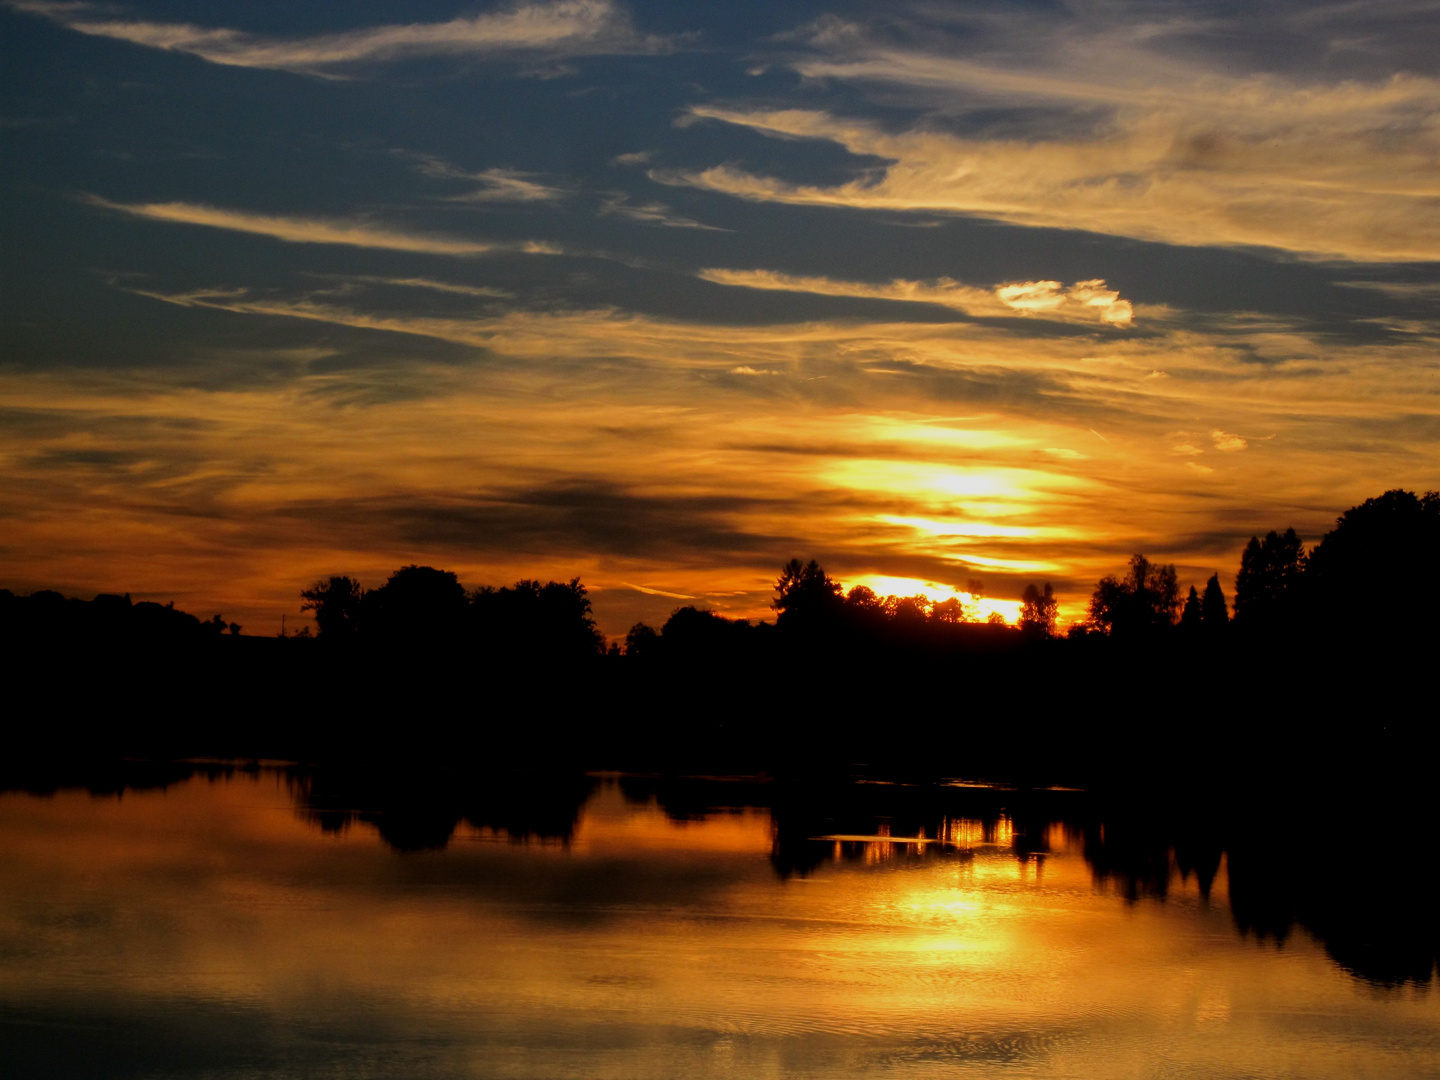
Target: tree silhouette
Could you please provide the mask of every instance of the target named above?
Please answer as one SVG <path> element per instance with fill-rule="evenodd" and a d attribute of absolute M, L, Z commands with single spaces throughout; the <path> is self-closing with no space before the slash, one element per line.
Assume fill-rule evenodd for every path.
<path fill-rule="evenodd" d="M 319 635 L 329 640 L 348 638 L 357 631 L 364 592 L 357 580 L 341 574 L 318 581 L 308 589 L 302 591 L 301 611 L 313 611 Z"/>
<path fill-rule="evenodd" d="M 777 595 L 771 604 L 778 611 L 777 624 L 782 627 L 791 626 L 814 627 L 833 621 L 841 609 L 842 586 L 831 579 L 815 560 L 803 565 L 799 559 L 792 559 L 785 564 L 775 585 Z"/>
<path fill-rule="evenodd" d="M 966 615 L 963 604 L 958 597 L 951 597 L 941 601 L 937 601 L 932 604 L 930 615 L 932 621 L 938 624 L 947 626 L 963 624 L 966 620 Z"/>
<path fill-rule="evenodd" d="M 1180 627 L 1183 632 L 1192 637 L 1201 631 L 1203 619 L 1203 610 L 1201 598 L 1195 587 L 1191 585 L 1184 604 L 1180 620 Z"/>
<path fill-rule="evenodd" d="M 897 628 L 915 630 L 923 628 L 928 618 L 930 602 L 926 596 L 916 595 L 905 597 L 890 596 L 885 599 L 884 606 L 888 617 Z"/>
<path fill-rule="evenodd" d="M 1202 623 L 1208 633 L 1217 633 L 1222 631 L 1229 623 L 1229 612 L 1217 572 L 1208 579 L 1201 603 L 1201 615 Z"/>
<path fill-rule="evenodd" d="M 1311 554 L 1306 572 L 1318 609 L 1341 613 L 1336 621 L 1343 622 L 1345 614 L 1365 612 L 1368 626 L 1378 621 L 1407 636 L 1429 637 L 1435 634 L 1434 614 L 1430 604 L 1417 602 L 1416 573 L 1428 573 L 1440 556 L 1440 493 L 1431 491 L 1419 497 L 1408 491 L 1395 488 L 1346 511 L 1337 520 L 1335 529 L 1325 535 Z"/>
<path fill-rule="evenodd" d="M 491 651 L 503 655 L 526 654 L 552 662 L 587 659 L 603 652 L 604 639 L 595 624 L 586 588 L 577 577 L 566 583 L 551 581 L 544 584 L 534 580 L 522 580 L 501 589 L 481 588 L 471 595 L 471 619 L 477 635 Z"/>
<path fill-rule="evenodd" d="M 655 629 L 642 621 L 634 624 L 626 634 L 624 649 L 625 656 L 637 659 L 653 658 L 660 649 L 660 636 Z"/>
<path fill-rule="evenodd" d="M 662 628 L 661 639 L 668 650 L 691 657 L 714 656 L 726 650 L 734 641 L 736 624 L 711 610 L 688 605 L 674 610 Z"/>
<path fill-rule="evenodd" d="M 858 610 L 883 611 L 883 605 L 880 599 L 872 589 L 864 585 L 857 585 L 850 589 L 846 598 L 847 605 Z"/>
<path fill-rule="evenodd" d="M 1142 554 L 1136 554 L 1130 561 L 1130 571 L 1123 580 L 1108 576 L 1098 583 L 1090 601 L 1088 623 L 1092 630 L 1124 639 L 1145 637 L 1172 626 L 1179 603 L 1178 580 L 1174 565 L 1155 566 Z"/>
<path fill-rule="evenodd" d="M 1244 550 L 1236 580 L 1235 611 L 1237 623 L 1253 628 L 1275 626 L 1292 620 L 1297 614 L 1307 557 L 1303 544 L 1292 527 L 1281 534 L 1272 530 L 1262 539 L 1253 536 Z"/>
<path fill-rule="evenodd" d="M 368 633 L 374 633 L 396 642 L 416 641 L 458 640 L 467 612 L 466 594 L 455 573 L 412 564 L 395 571 L 384 586 L 366 593 L 363 598 L 361 619 Z"/>
<path fill-rule="evenodd" d="M 1026 586 L 1022 594 L 1022 611 L 1020 619 L 1020 629 L 1029 637 L 1045 639 L 1055 636 L 1056 614 L 1058 603 L 1054 595 L 1051 584 L 1046 582 L 1042 590 L 1032 583 Z"/>

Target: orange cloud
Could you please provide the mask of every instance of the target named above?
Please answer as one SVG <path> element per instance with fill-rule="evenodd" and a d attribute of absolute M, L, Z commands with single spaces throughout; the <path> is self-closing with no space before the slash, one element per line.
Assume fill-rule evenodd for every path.
<path fill-rule="evenodd" d="M 153 296 L 174 303 L 440 340 L 475 350 L 473 363 L 426 364 L 397 360 L 396 337 L 376 337 L 373 360 L 346 366 L 333 351 L 294 349 L 250 355 L 203 354 L 181 369 L 0 373 L 0 454 L 7 463 L 0 504 L 9 532 L 8 587 L 91 592 L 124 588 L 267 631 L 298 615 L 297 590 L 322 573 L 351 572 L 372 584 L 406 561 L 448 566 L 470 584 L 580 574 L 592 588 L 604 630 L 620 635 L 637 617 L 661 621 L 682 595 L 731 615 L 765 617 L 776 565 L 791 555 L 817 556 L 843 581 L 884 574 L 957 588 L 982 576 L 992 597 L 1013 602 L 1028 581 L 1055 581 L 1066 618 L 1080 614 L 1092 583 L 1140 549 L 1198 579 L 1229 571 L 1251 530 L 1292 525 L 1313 538 L 1346 506 L 1395 483 L 1424 488 L 1417 448 L 1434 447 L 1437 408 L 1423 391 L 1435 361 L 1425 341 L 1383 347 L 1308 338 L 1299 328 L 1239 321 L 1211 333 L 1174 319 L 1144 336 L 1044 334 L 1042 322 L 819 322 L 754 327 L 664 320 L 613 311 L 502 312 L 450 318 L 232 291 Z M 1204 465 L 1243 431 L 1275 434 Z M 1175 432 L 1174 415 L 1196 416 L 1199 434 Z M 285 374 L 257 384 L 256 363 Z M 1339 432 L 1353 449 L 1342 458 L 1332 451 Z"/>
<path fill-rule="evenodd" d="M 1080 282 L 1066 290 L 1060 282 L 1046 281 L 1000 285 L 989 290 L 961 284 L 945 277 L 931 283 L 896 279 L 884 284 L 835 280 L 827 277 L 794 275 L 768 270 L 738 270 L 712 268 L 700 270 L 698 277 L 722 285 L 764 290 L 799 292 L 820 295 L 937 304 L 975 316 L 1038 315 L 1065 321 L 1093 322 L 1097 319 L 1115 326 L 1129 326 L 1133 320 L 1134 307 L 1098 279 Z"/>
<path fill-rule="evenodd" d="M 411 233 L 365 221 L 264 214 L 177 202 L 140 204 L 117 203 L 90 196 L 87 201 L 95 206 L 146 219 L 268 236 L 289 243 L 328 244 L 453 256 L 473 256 L 506 249 L 513 250 L 514 246 Z"/>
<path fill-rule="evenodd" d="M 1372 84 L 1345 83 L 1324 87 L 1289 85 L 1276 78 L 1225 79 L 1210 72 L 1187 84 L 1172 76 L 1163 83 L 1125 85 L 987 69 L 963 61 L 892 54 L 854 63 L 816 61 L 797 65 L 806 74 L 1019 94 L 1077 104 L 1105 103 L 1116 110 L 1115 122 L 1096 132 L 1040 138 L 967 137 L 919 127 L 901 132 L 816 110 L 692 107 L 689 118 L 740 125 L 771 136 L 830 140 L 853 154 L 885 160 L 879 171 L 834 186 L 799 184 L 725 165 L 695 170 L 651 170 L 652 178 L 757 201 L 895 211 L 947 212 L 987 217 L 1019 225 L 1087 230 L 1178 244 L 1266 246 L 1314 257 L 1369 261 L 1430 261 L 1440 258 L 1440 189 L 1432 164 L 1440 149 L 1440 130 L 1413 119 L 1440 111 L 1440 82 L 1405 74 Z"/>
<path fill-rule="evenodd" d="M 621 9 L 606 0 L 553 0 L 547 3 L 522 3 L 509 9 L 456 18 L 446 22 L 393 25 L 299 38 L 270 38 L 226 28 L 106 18 L 107 10 L 99 5 L 31 0 L 11 0 L 10 7 L 54 20 L 79 33 L 116 39 L 158 49 L 189 53 L 220 65 L 320 72 L 349 65 L 392 61 L 421 56 L 499 56 L 522 53 L 573 55 L 658 52 L 667 47 L 663 39 L 638 35 Z"/>

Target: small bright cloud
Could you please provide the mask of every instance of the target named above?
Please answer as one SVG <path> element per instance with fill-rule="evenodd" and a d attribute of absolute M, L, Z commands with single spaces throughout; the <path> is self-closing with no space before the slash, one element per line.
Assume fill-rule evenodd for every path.
<path fill-rule="evenodd" d="M 1058 281 L 1032 281 L 998 286 L 995 291 L 1000 300 L 1008 306 L 1018 311 L 1027 312 L 1049 312 L 1058 308 L 1066 301 L 1062 283 Z"/>
<path fill-rule="evenodd" d="M 1067 290 L 1060 281 L 1047 280 L 1013 283 L 995 287 L 995 294 L 1000 301 L 1014 311 L 1034 315 L 1053 315 L 1078 308 L 1097 314 L 1101 321 L 1116 326 L 1130 326 L 1133 321 L 1133 307 L 1130 302 L 1120 299 L 1118 291 L 1106 289 L 1104 279 L 1093 279 L 1076 283 Z"/>
<path fill-rule="evenodd" d="M 436 156 L 396 150 L 398 156 L 412 160 L 418 172 L 430 178 L 480 183 L 480 187 L 472 191 L 450 197 L 450 201 L 473 202 L 529 202 L 558 200 L 571 194 L 566 189 L 541 182 L 535 174 L 504 167 L 493 167 L 477 172 L 462 169 Z"/>
<path fill-rule="evenodd" d="M 481 183 L 481 187 L 467 193 L 451 197 L 452 201 L 475 202 L 526 202 L 553 201 L 564 197 L 567 193 L 562 189 L 541 183 L 531 178 L 529 174 L 493 167 L 472 177 Z"/>
<path fill-rule="evenodd" d="M 1229 433 L 1219 429 L 1212 429 L 1209 434 L 1217 450 L 1224 452 L 1232 452 L 1244 450 L 1248 447 L 1248 441 L 1243 437 L 1237 434 Z"/>
<path fill-rule="evenodd" d="M 615 215 L 646 224 L 670 227 L 722 232 L 729 231 L 715 226 L 708 225 L 676 213 L 664 204 L 653 202 L 636 205 L 629 204 L 625 196 L 620 194 L 606 199 L 602 204 L 599 212 L 603 215 Z"/>

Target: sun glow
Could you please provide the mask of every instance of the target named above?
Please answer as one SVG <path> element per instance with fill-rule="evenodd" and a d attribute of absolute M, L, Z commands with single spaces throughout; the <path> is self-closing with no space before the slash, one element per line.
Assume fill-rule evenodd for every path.
<path fill-rule="evenodd" d="M 999 614 L 1009 625 L 1018 622 L 1022 606 L 1021 602 L 993 598 L 922 579 L 882 575 L 865 575 L 846 582 L 847 586 L 865 586 L 881 597 L 891 596 L 906 597 L 922 596 L 931 603 L 939 603 L 957 598 L 965 610 L 969 621 L 985 621 L 993 614 Z"/>
<path fill-rule="evenodd" d="M 956 449 L 979 450 L 1007 449 L 1025 445 L 1030 441 L 1001 431 L 953 426 L 949 423 L 940 421 L 927 422 L 905 421 L 889 417 L 860 418 L 868 434 L 877 441 L 916 444 L 920 447 L 942 447 Z"/>
<path fill-rule="evenodd" d="M 914 499 L 983 498 L 994 500 L 1022 500 L 1033 491 L 1035 476 L 1026 470 L 1005 468 L 944 466 L 921 462 L 871 459 L 859 459 L 836 463 L 829 471 L 829 478 L 844 487 L 870 491 L 881 491 Z"/>
<path fill-rule="evenodd" d="M 1050 527 L 995 524 L 990 522 L 959 520 L 942 520 L 930 518 L 893 515 L 880 515 L 878 519 L 887 523 L 907 527 L 938 537 L 1017 538 L 1053 538 L 1074 535 L 1070 530 Z"/>

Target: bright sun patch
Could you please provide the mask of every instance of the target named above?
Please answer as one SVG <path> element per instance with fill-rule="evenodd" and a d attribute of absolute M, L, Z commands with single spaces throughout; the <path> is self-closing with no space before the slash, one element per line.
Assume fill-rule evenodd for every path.
<path fill-rule="evenodd" d="M 1020 602 L 998 599 L 974 594 L 929 580 L 885 575 L 862 575 L 845 583 L 847 587 L 865 586 L 881 597 L 891 596 L 906 597 L 922 596 L 932 603 L 939 603 L 958 598 L 970 621 L 984 622 L 993 614 L 999 614 L 1009 625 L 1018 622 L 1022 606 Z"/>

